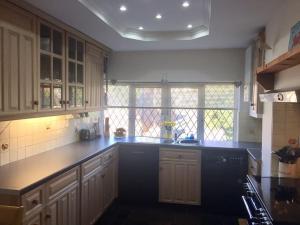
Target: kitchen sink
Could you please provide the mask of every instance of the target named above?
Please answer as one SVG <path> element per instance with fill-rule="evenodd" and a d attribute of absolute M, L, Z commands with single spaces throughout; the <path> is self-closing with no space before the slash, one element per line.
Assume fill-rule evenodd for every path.
<path fill-rule="evenodd" d="M 184 139 L 176 142 L 179 144 L 189 144 L 193 145 L 200 144 L 200 141 L 198 140 Z"/>

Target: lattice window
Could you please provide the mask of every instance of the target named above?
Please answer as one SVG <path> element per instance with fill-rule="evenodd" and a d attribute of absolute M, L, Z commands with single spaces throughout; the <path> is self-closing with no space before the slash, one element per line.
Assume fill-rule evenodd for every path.
<path fill-rule="evenodd" d="M 177 88 L 171 88 L 171 105 L 172 109 L 171 112 L 171 120 L 175 122 L 176 124 L 173 130 L 175 134 L 176 132 L 182 138 L 189 135 L 194 135 L 197 139 L 197 133 L 198 110 L 197 112 L 198 104 L 198 92 L 199 92 L 198 88 L 175 87 Z"/>
<path fill-rule="evenodd" d="M 135 136 L 154 137 L 160 137 L 161 133 L 161 109 L 154 108 L 148 109 L 138 108 L 137 110 L 136 108 L 135 128 Z"/>
<path fill-rule="evenodd" d="M 112 133 L 117 128 L 122 127 L 131 132 L 129 135 L 153 137 L 164 137 L 165 131 L 160 124 L 165 120 L 170 120 L 175 122 L 174 133 L 181 134 L 181 138 L 192 134 L 198 139 L 209 141 L 230 141 L 234 140 L 235 129 L 234 128 L 237 109 L 235 109 L 236 101 L 235 97 L 236 89 L 234 84 L 194 84 L 191 87 L 174 85 L 170 84 L 161 86 L 159 84 L 155 87 L 140 84 L 137 86 L 133 84 L 119 84 L 115 85 L 109 85 L 108 90 L 108 108 L 105 112 L 105 117 L 110 117 L 110 129 Z"/>
<path fill-rule="evenodd" d="M 211 141 L 232 141 L 234 134 L 234 110 L 233 110 L 235 103 L 235 88 L 233 84 L 227 84 L 219 85 L 213 84 L 215 85 L 205 85 L 205 108 L 216 108 L 214 109 L 205 110 L 204 117 L 204 139 Z M 219 107 L 224 109 L 228 108 L 228 110 L 217 110 Z"/>
<path fill-rule="evenodd" d="M 136 88 L 136 107 L 161 107 L 161 88 Z"/>
<path fill-rule="evenodd" d="M 197 131 L 197 123 L 198 113 L 196 109 L 172 109 L 171 112 L 171 120 L 175 122 L 176 124 L 173 130 L 175 132 L 179 135 L 180 135 L 180 138 L 184 138 L 185 136 L 193 134 L 196 137 L 194 138 L 198 138 Z"/>
<path fill-rule="evenodd" d="M 232 110 L 205 110 L 205 117 L 204 122 L 205 120 L 204 131 L 204 139 L 210 141 L 232 141 L 233 139 L 234 125 L 233 127 L 234 121 L 234 111 Z"/>
<path fill-rule="evenodd" d="M 129 86 L 127 85 L 110 85 L 108 86 L 107 101 L 107 105 L 110 106 L 129 106 Z"/>
<path fill-rule="evenodd" d="M 177 107 L 180 108 L 197 108 L 198 106 L 198 89 L 196 88 L 171 88 L 171 106 L 175 108 Z"/>
<path fill-rule="evenodd" d="M 107 99 L 107 103 L 108 107 L 106 111 L 105 109 L 104 115 L 105 119 L 107 117 L 109 118 L 110 126 L 110 132 L 112 135 L 114 131 L 115 132 L 117 128 L 124 128 L 127 132 L 129 129 L 129 109 L 127 108 L 122 108 L 124 107 L 128 107 L 129 105 L 129 85 L 109 85 L 108 88 Z M 128 131 L 127 134 L 128 136 Z"/>
<path fill-rule="evenodd" d="M 234 96 L 235 88 L 233 84 L 221 84 L 223 85 L 217 84 L 208 84 L 210 85 L 205 85 L 205 107 L 208 108 L 234 108 L 235 99 Z"/>
<path fill-rule="evenodd" d="M 135 136 L 156 137 L 160 137 L 161 133 L 161 109 L 158 107 L 161 107 L 161 88 L 149 87 L 142 87 L 140 88 L 136 88 L 136 100 L 135 104 L 137 108 L 135 110 Z M 146 108 L 150 106 L 152 108 Z"/>
<path fill-rule="evenodd" d="M 127 108 L 107 108 L 104 113 L 105 118 L 107 117 L 109 118 L 110 130 L 111 135 L 113 135 L 113 132 L 115 132 L 117 128 L 124 128 L 127 132 L 129 128 L 129 109 Z M 127 134 L 128 136 L 128 131 Z"/>

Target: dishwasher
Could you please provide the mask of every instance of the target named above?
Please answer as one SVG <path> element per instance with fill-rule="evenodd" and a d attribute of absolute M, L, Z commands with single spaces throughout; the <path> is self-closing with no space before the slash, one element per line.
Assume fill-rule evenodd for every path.
<path fill-rule="evenodd" d="M 129 144 L 120 146 L 119 153 L 119 198 L 120 202 L 127 203 L 149 204 L 153 204 L 158 202 L 158 185 L 159 163 L 159 149 L 157 146 L 149 145 L 150 146 L 144 145 L 143 146 L 137 145 L 131 145 Z"/>
<path fill-rule="evenodd" d="M 209 149 L 203 151 L 202 158 L 202 199 L 203 207 L 211 211 L 221 213 L 233 215 L 241 215 L 243 212 L 243 207 L 241 199 L 241 196 L 243 192 L 243 183 L 246 178 L 248 167 L 248 159 L 247 152 L 243 150 L 231 149 Z"/>

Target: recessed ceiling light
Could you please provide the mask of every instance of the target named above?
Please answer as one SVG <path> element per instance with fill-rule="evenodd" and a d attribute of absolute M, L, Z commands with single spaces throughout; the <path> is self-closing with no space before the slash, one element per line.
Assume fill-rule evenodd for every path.
<path fill-rule="evenodd" d="M 162 15 L 161 14 L 157 14 L 156 17 L 156 19 L 160 19 L 158 20 L 162 19 Z"/>
<path fill-rule="evenodd" d="M 142 30 L 143 30 L 145 29 L 141 26 L 137 29 Z"/>
<path fill-rule="evenodd" d="M 127 11 L 127 7 L 125 5 L 121 5 L 120 7 L 120 11 L 124 12 Z"/>
<path fill-rule="evenodd" d="M 186 8 L 190 6 L 190 3 L 187 1 L 185 1 L 182 3 L 182 7 Z"/>
<path fill-rule="evenodd" d="M 192 24 L 188 24 L 187 27 L 189 29 L 193 28 L 193 25 Z"/>

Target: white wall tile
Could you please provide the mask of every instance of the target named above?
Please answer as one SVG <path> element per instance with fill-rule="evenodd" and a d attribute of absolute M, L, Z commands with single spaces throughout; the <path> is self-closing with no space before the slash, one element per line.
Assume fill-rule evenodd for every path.
<path fill-rule="evenodd" d="M 9 145 L 9 149 L 5 151 L 0 151 L 0 165 L 5 165 L 14 161 L 21 160 L 34 155 L 39 154 L 64 145 L 78 141 L 78 134 L 74 131 L 83 127 L 88 127 L 88 124 L 92 121 L 98 121 L 99 113 L 92 114 L 93 119 L 87 118 L 79 118 L 72 115 L 66 115 L 50 117 L 28 119 L 5 122 L 0 122 L 0 148 L 2 143 L 6 143 Z"/>

